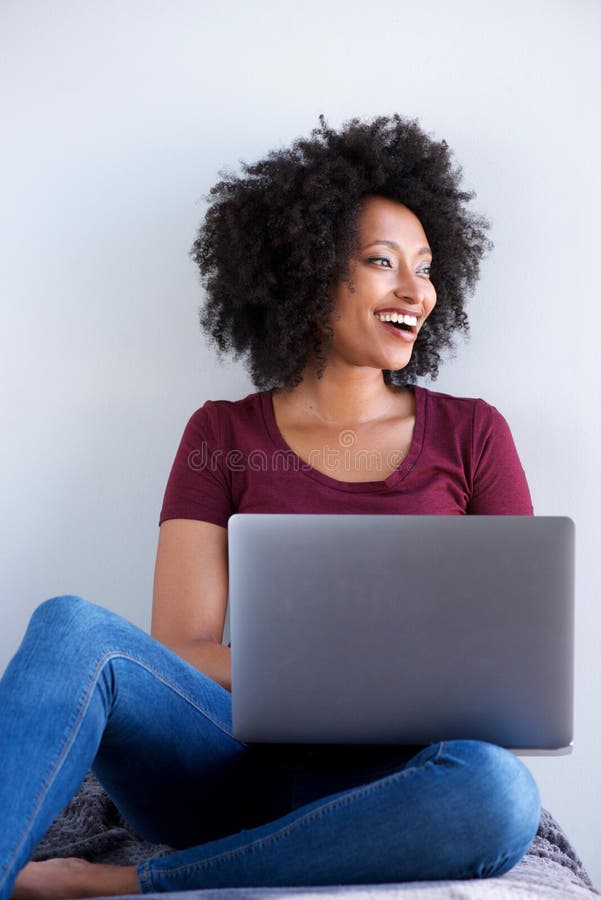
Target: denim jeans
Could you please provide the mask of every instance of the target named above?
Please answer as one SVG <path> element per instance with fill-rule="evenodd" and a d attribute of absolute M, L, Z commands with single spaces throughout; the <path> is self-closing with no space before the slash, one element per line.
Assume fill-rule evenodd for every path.
<path fill-rule="evenodd" d="M 524 856 L 537 831 L 541 810 L 538 789 L 528 769 L 514 754 L 493 744 L 470 740 L 448 740 L 425 747 L 280 745 L 246 745 L 231 736 L 231 693 L 124 618 L 74 595 L 49 598 L 35 610 L 21 645 L 0 682 L 0 899 L 8 900 L 15 878 L 50 825 L 75 793 L 90 767 L 133 830 L 146 840 L 171 846 L 174 852 L 143 861 L 136 867 L 141 893 L 221 887 L 329 885 L 491 877 L 506 872 Z"/>

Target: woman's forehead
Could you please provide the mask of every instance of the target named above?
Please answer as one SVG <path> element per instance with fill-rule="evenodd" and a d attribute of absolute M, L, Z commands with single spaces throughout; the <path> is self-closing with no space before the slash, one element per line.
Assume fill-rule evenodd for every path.
<path fill-rule="evenodd" d="M 414 240 L 426 243 L 424 230 L 418 217 L 407 207 L 403 204 L 383 197 L 369 196 L 363 203 L 358 222 L 362 240 L 375 241 L 388 241 L 395 240 L 394 234 L 405 241 Z"/>

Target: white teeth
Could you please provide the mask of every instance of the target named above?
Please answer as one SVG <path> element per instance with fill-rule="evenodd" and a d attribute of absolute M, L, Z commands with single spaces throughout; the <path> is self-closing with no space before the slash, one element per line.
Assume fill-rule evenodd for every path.
<path fill-rule="evenodd" d="M 418 325 L 416 316 L 405 315 L 394 313 L 376 314 L 381 321 L 391 322 L 390 321 L 399 323 L 400 322 L 414 326 Z"/>

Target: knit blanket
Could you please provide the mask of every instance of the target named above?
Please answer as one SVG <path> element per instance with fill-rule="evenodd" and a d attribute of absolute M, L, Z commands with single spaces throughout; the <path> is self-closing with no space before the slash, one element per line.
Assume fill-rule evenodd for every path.
<path fill-rule="evenodd" d="M 559 900 L 571 898 L 599 898 L 601 894 L 595 890 L 581 861 L 564 833 L 548 811 L 543 809 L 537 834 L 528 852 L 514 868 L 504 875 L 485 879 L 346 886 L 275 888 L 226 888 L 145 895 L 154 898 L 169 896 L 170 900 L 274 900 L 279 897 L 295 900 L 387 900 L 491 900 Z M 170 847 L 148 843 L 132 831 L 93 774 L 89 772 L 77 793 L 52 825 L 35 849 L 32 859 L 42 860 L 54 857 L 79 857 L 89 861 L 126 865 L 135 864 L 147 858 L 172 852 Z"/>

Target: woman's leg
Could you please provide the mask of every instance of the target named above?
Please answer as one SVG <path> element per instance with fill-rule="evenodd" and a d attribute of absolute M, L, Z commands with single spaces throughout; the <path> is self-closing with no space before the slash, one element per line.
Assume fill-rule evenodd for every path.
<path fill-rule="evenodd" d="M 266 774 L 246 745 L 231 738 L 231 694 L 126 619 L 75 596 L 51 598 L 36 609 L 20 647 L 0 682 L 0 809 L 3 817 L 0 832 L 0 899 L 8 898 L 15 878 L 54 819 L 74 794 L 90 766 L 133 829 L 150 841 L 182 847 L 209 841 L 273 818 L 288 810 L 285 782 L 280 796 L 275 772 L 268 791 L 261 780 Z"/>
<path fill-rule="evenodd" d="M 237 796 L 249 783 L 248 747 L 233 740 L 229 733 L 230 694 L 121 618 L 76 598 L 57 598 L 41 606 L 12 665 L 0 687 L 0 702 L 8 697 L 10 714 L 6 719 L 24 750 L 12 774 L 33 769 L 40 776 L 40 733 L 30 742 L 27 737 L 36 725 L 30 698 L 38 693 L 44 720 L 49 719 L 47 687 L 39 672 L 55 670 L 55 680 L 64 684 L 57 699 L 65 698 L 64 680 L 71 682 L 70 665 L 79 665 L 77 646 L 86 645 L 85 676 L 75 678 L 75 688 L 86 682 L 87 690 L 61 717 L 63 741 L 54 739 L 55 752 L 42 754 L 51 773 L 33 799 L 29 790 L 18 834 L 31 835 L 31 849 L 81 781 L 89 763 L 84 759 L 77 774 L 77 754 L 71 748 L 87 744 L 81 736 L 98 717 L 107 735 L 105 786 L 141 835 L 180 846 L 163 835 L 162 827 L 177 827 L 159 818 L 158 806 L 143 807 L 143 795 L 161 790 L 164 771 L 157 771 L 158 784 L 143 784 L 146 758 L 138 768 L 112 746 L 121 731 L 133 754 L 145 746 L 139 730 L 152 722 L 133 724 L 130 716 L 139 706 L 140 693 L 122 690 L 138 672 L 152 673 L 152 681 L 163 685 L 171 702 L 198 709 L 202 725 L 189 777 L 197 779 L 200 808 L 187 818 L 192 831 L 208 843 L 141 863 L 136 869 L 143 892 L 220 886 L 331 884 L 484 877 L 508 871 L 526 851 L 535 834 L 541 812 L 538 791 L 529 771 L 514 755 L 491 744 L 469 741 L 451 741 L 426 748 L 394 773 L 333 794 L 324 786 L 324 796 L 265 824 L 267 814 L 277 816 L 276 808 L 291 809 L 284 791 L 279 797 L 270 771 L 268 790 L 261 779 L 249 778 L 260 810 L 253 825 L 248 808 L 238 816 Z M 218 756 L 226 766 L 213 769 L 218 785 L 213 798 L 232 796 L 231 813 L 201 807 L 208 783 L 202 773 L 211 770 L 215 755 L 204 751 L 208 731 L 222 745 Z M 47 653 L 49 622 L 40 628 L 42 618 L 63 622 L 56 630 L 71 650 L 68 660 L 59 647 Z M 3 875 L 6 885 L 28 853 L 16 846 L 8 860 L 13 868 Z M 182 791 L 173 811 L 189 809 L 189 781 L 176 779 Z M 132 641 L 135 636 L 144 652 L 141 657 L 114 648 Z M 160 652 L 160 672 L 155 673 L 147 655 Z M 186 760 L 190 740 L 179 740 L 179 752 Z M 32 680 L 13 678 L 29 669 L 38 672 Z M 50 804 L 49 797 L 60 782 L 63 795 Z M 32 727 L 13 731 L 22 714 Z M 174 733 L 189 731 L 178 714 Z M 19 708 L 17 684 L 28 701 Z M 151 710 L 153 722 L 164 705 L 164 701 Z M 58 677 L 57 659 L 68 670 Z M 156 745 L 166 753 L 171 742 Z M 102 765 L 102 748 L 98 755 L 98 773 Z M 137 795 L 131 808 L 130 789 Z M 92 691 L 94 677 L 100 688 Z"/>
<path fill-rule="evenodd" d="M 143 892 L 181 891 L 189 889 L 252 886 L 290 886 L 401 882 L 421 880 L 484 878 L 505 873 L 524 856 L 537 831 L 541 809 L 537 786 L 527 767 L 510 752 L 490 743 L 454 740 L 425 747 L 399 771 L 354 788 L 317 799 L 275 821 L 196 847 L 142 862 L 136 867 Z"/>

